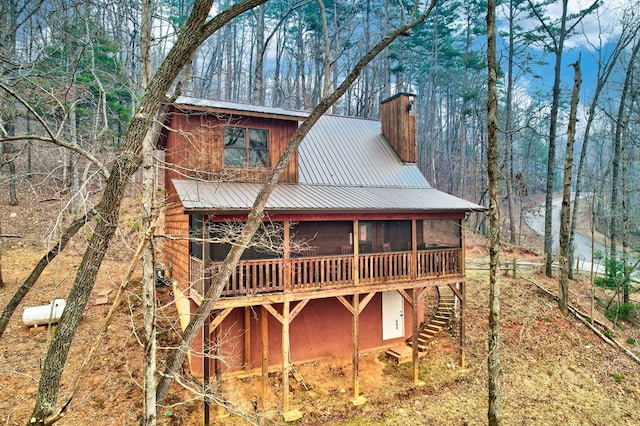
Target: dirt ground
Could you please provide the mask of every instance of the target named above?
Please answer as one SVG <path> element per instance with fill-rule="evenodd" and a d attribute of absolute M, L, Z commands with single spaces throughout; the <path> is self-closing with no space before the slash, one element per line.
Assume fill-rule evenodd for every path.
<path fill-rule="evenodd" d="M 640 424 L 640 365 L 608 344 L 573 317 L 563 317 L 552 298 L 532 284 L 531 279 L 555 293 L 557 284 L 532 270 L 518 270 L 519 277 L 501 276 L 501 322 L 502 412 L 505 425 L 631 425 Z M 425 425 L 429 424 L 470 425 L 486 424 L 487 399 L 486 368 L 488 324 L 488 282 L 486 270 L 476 264 L 468 266 L 465 342 L 466 366 L 460 367 L 459 322 L 436 338 L 419 367 L 422 386 L 411 385 L 410 364 L 397 365 L 381 353 L 363 354 L 360 359 L 360 390 L 368 403 L 357 407 L 352 404 L 351 360 L 325 360 L 296 365 L 299 380 L 291 377 L 291 406 L 304 414 L 298 424 L 315 425 Z M 141 409 L 141 371 L 142 349 L 137 335 L 141 317 L 138 285 L 132 282 L 88 373 L 82 377 L 81 387 L 61 425 L 95 424 L 108 425 L 137 425 Z M 25 424 L 31 412 L 37 390 L 40 365 L 53 329 L 30 329 L 21 322 L 22 307 L 45 304 L 55 297 L 67 297 L 88 234 L 81 234 L 73 241 L 68 252 L 55 259 L 15 314 L 0 344 L 0 423 L 7 425 Z M 5 285 L 0 291 L 2 309 L 43 252 L 53 223 L 44 219 L 61 206 L 55 201 L 22 203 L 19 207 L 0 206 L 3 238 L 2 269 Z M 91 299 L 72 346 L 60 394 L 60 404 L 69 396 L 69 388 L 109 309 L 109 304 L 96 304 L 99 292 L 109 292 L 110 302 L 128 266 L 138 230 L 134 219 L 135 199 L 123 208 L 124 222 L 102 268 Z M 222 387 L 234 410 L 246 413 L 245 419 L 234 413 L 220 419 L 213 413 L 213 424 L 281 423 L 281 376 L 276 370 L 270 376 L 272 394 L 262 415 L 255 415 L 255 395 L 259 394 L 260 377 L 227 377 Z M 159 425 L 202 425 L 202 401 L 176 384 L 167 405 L 159 413 Z M 178 323 L 170 288 L 158 288 L 160 359 L 175 340 Z M 611 331 L 618 341 L 639 355 L 640 328 L 631 324 L 611 325 Z M 590 285 L 585 278 L 571 283 L 571 303 L 588 313 Z M 538 260 L 532 236 L 527 250 L 505 246 L 502 259 L 524 258 Z M 469 258 L 483 258 L 488 254 L 485 240 L 471 235 L 467 239 Z M 609 296 L 600 290 L 596 295 L 604 301 Z M 605 323 L 605 317 L 597 312 L 596 317 Z"/>

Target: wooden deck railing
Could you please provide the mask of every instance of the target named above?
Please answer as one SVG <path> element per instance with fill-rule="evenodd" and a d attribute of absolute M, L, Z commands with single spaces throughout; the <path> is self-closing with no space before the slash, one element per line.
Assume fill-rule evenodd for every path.
<path fill-rule="evenodd" d="M 334 256 L 297 258 L 291 259 L 291 285 L 293 290 L 332 286 L 345 286 L 353 283 L 353 255 L 338 255 Z"/>
<path fill-rule="evenodd" d="M 223 296 L 241 296 L 273 292 L 284 292 L 290 286 L 291 291 L 341 287 L 354 285 L 353 255 L 343 255 L 303 257 L 290 259 L 289 268 L 286 269 L 284 259 L 240 261 L 222 293 Z M 440 249 L 438 250 L 418 251 L 416 261 L 412 252 L 367 253 L 358 255 L 358 280 L 362 285 L 457 275 L 462 274 L 462 249 Z M 203 263 L 200 259 L 192 258 L 190 272 L 192 287 L 199 295 L 204 295 Z M 211 264 L 214 272 L 220 263 L 215 262 Z"/>

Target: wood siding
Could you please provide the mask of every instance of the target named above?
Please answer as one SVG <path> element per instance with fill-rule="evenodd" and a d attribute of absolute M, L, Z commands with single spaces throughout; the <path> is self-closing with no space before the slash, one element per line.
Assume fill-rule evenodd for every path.
<path fill-rule="evenodd" d="M 170 237 L 163 242 L 163 251 L 166 271 L 168 276 L 174 281 L 177 281 L 181 289 L 184 290 L 189 286 L 189 242 L 187 238 L 189 234 L 189 216 L 184 214 L 182 206 L 176 203 L 167 205 L 164 218 L 164 234 Z"/>
<path fill-rule="evenodd" d="M 277 162 L 298 125 L 295 121 L 276 120 L 254 117 L 237 117 L 206 113 L 183 113 L 175 110 L 167 121 L 171 131 L 166 134 L 165 149 L 166 163 L 171 165 L 166 174 L 167 188 L 170 194 L 174 192 L 170 180 L 174 178 L 194 178 L 208 180 L 251 182 L 265 180 L 272 168 Z M 248 167 L 224 167 L 223 160 L 224 126 L 235 126 L 269 130 L 269 154 L 270 168 Z M 296 152 L 280 180 L 282 182 L 298 182 L 298 156 Z"/>
<path fill-rule="evenodd" d="M 414 96 L 405 94 L 399 94 L 385 101 L 381 105 L 381 120 L 382 132 L 401 160 L 406 163 L 416 163 L 416 132 Z"/>

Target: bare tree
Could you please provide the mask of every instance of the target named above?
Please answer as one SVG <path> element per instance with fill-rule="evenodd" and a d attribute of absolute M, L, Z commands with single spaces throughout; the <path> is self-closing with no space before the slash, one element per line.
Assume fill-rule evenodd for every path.
<path fill-rule="evenodd" d="M 499 326 L 500 308 L 499 300 L 500 288 L 498 279 L 500 267 L 499 253 L 500 241 L 500 222 L 498 181 L 499 181 L 497 122 L 497 80 L 495 4 L 494 0 L 487 0 L 487 57 L 488 79 L 487 122 L 487 164 L 489 191 L 489 213 L 490 267 L 489 277 L 490 283 L 489 309 L 488 370 L 488 425 L 493 426 L 501 425 L 500 369 L 500 330 Z"/>
<path fill-rule="evenodd" d="M 618 204 L 620 177 L 620 169 L 623 158 L 622 154 L 623 150 L 622 146 L 628 120 L 628 109 L 630 108 L 628 98 L 634 95 L 631 90 L 636 64 L 636 58 L 640 50 L 640 40 L 636 40 L 635 44 L 631 52 L 621 92 L 615 124 L 613 156 L 612 163 L 611 206 L 611 215 L 609 232 L 610 238 L 610 261 L 613 266 L 617 258 L 618 225 L 622 220 L 623 216 Z M 629 297 L 628 274 L 625 273 L 624 281 L 618 284 L 623 290 L 625 304 L 629 302 Z M 623 198 L 627 194 L 622 194 Z"/>
<path fill-rule="evenodd" d="M 552 223 L 552 209 L 555 171 L 556 143 L 556 136 L 558 121 L 558 115 L 560 103 L 561 64 L 566 40 L 576 27 L 585 17 L 599 6 L 599 0 L 595 0 L 588 8 L 582 10 L 578 13 L 570 15 L 568 11 L 568 0 L 561 0 L 561 16 L 555 27 L 544 15 L 541 8 L 552 4 L 556 0 L 548 0 L 538 4 L 528 0 L 531 13 L 539 22 L 540 26 L 537 41 L 543 43 L 554 55 L 554 77 L 552 91 L 552 98 L 549 122 L 547 174 L 545 201 L 545 222 L 544 237 L 545 275 L 552 277 L 553 254 L 552 249 L 553 236 Z"/>
<path fill-rule="evenodd" d="M 119 208 L 129 179 L 140 165 L 142 142 L 150 131 L 160 107 L 165 100 L 165 95 L 182 69 L 191 59 L 194 51 L 205 39 L 235 17 L 266 0 L 243 0 L 222 11 L 212 19 L 207 19 L 212 6 L 212 0 L 197 0 L 194 4 L 191 12 L 171 49 L 150 82 L 131 121 L 123 141 L 122 149 L 113 165 L 101 199 L 96 208 L 96 223 L 94 231 L 79 267 L 68 301 L 44 360 L 34 411 L 29 421 L 32 425 L 43 425 L 52 424 L 61 417 L 55 410 L 62 374 L 73 336 L 81 318 L 109 243 L 115 232 L 119 218 Z"/>
<path fill-rule="evenodd" d="M 583 135 L 579 161 L 576 173 L 575 191 L 571 221 L 569 248 L 569 252 L 570 264 L 573 264 L 573 246 L 578 218 L 578 212 L 580 208 L 583 182 L 583 173 L 586 161 L 589 143 L 591 136 L 591 130 L 596 118 L 596 108 L 600 99 L 600 95 L 617 63 L 620 55 L 634 39 L 640 28 L 640 25 L 635 18 L 634 8 L 628 12 L 629 17 L 625 17 L 622 22 L 623 26 L 622 32 L 615 46 L 609 55 L 602 53 L 608 50 L 601 46 L 595 49 L 599 54 L 597 77 L 597 81 L 593 96 L 586 117 L 586 122 Z M 572 278 L 573 267 L 569 272 L 569 277 Z M 636 4 L 635 9 L 639 8 Z"/>
<path fill-rule="evenodd" d="M 153 238 L 149 238 L 144 244 L 142 253 L 143 263 L 142 296 L 144 327 L 143 342 L 144 346 L 143 385 L 143 410 L 141 424 L 147 426 L 155 426 L 157 422 L 156 396 L 156 376 L 157 366 L 156 361 L 157 351 L 156 328 L 156 308 L 154 250 Z M 154 177 L 154 163 L 153 159 L 154 143 L 160 132 L 159 120 L 155 120 L 151 129 L 146 135 L 142 145 L 142 219 L 143 229 L 150 229 L 154 212 L 154 196 L 156 187 Z M 141 41 L 142 85 L 143 90 L 148 89 L 151 76 L 151 64 L 150 60 L 152 15 L 151 10 L 151 0 L 142 0 L 141 26 L 142 30 Z"/>
<path fill-rule="evenodd" d="M 561 310 L 564 315 L 568 315 L 568 282 L 569 271 L 571 268 L 569 250 L 569 243 L 571 192 L 571 185 L 573 173 L 573 154 L 576 130 L 577 114 L 579 95 L 582 79 L 579 56 L 577 62 L 571 65 L 575 69 L 574 84 L 571 99 L 569 120 L 568 124 L 567 141 L 564 168 L 563 194 L 560 221 L 560 270 L 559 293 L 558 303 Z"/>

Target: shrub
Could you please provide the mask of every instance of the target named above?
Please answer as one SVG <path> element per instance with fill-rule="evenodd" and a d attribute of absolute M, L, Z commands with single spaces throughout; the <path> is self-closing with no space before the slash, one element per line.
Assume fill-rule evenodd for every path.
<path fill-rule="evenodd" d="M 631 303 L 626 303 L 620 304 L 614 303 L 610 308 L 605 311 L 605 316 L 611 320 L 615 322 L 619 320 L 630 321 L 634 319 L 636 312 L 637 308 L 635 304 Z"/>

